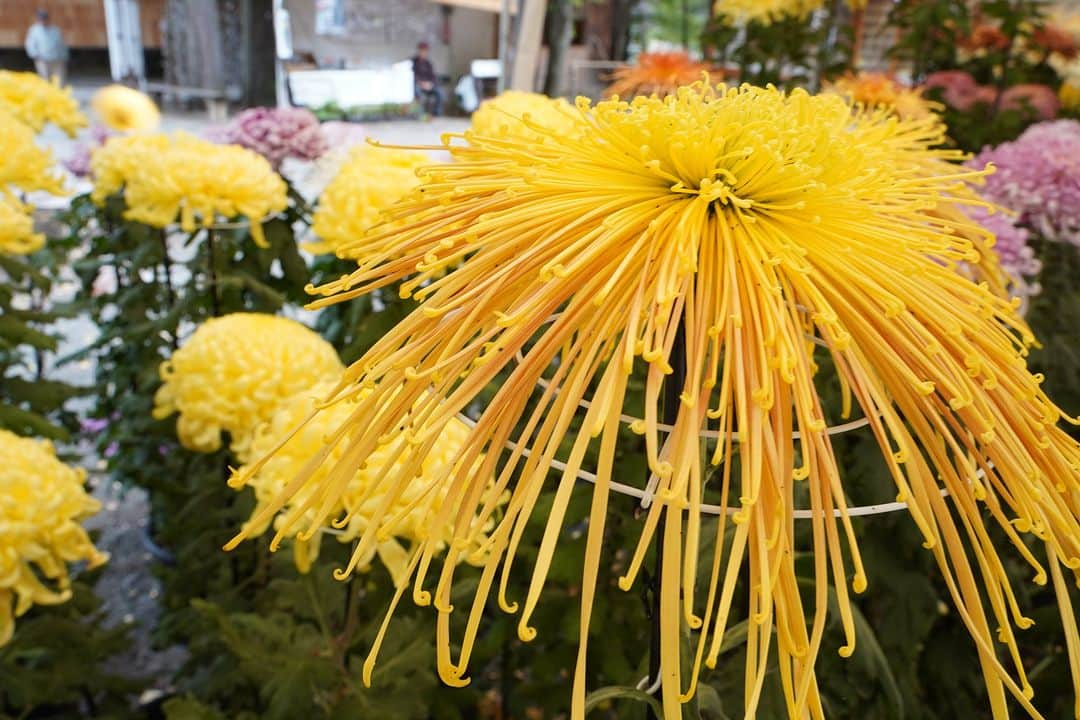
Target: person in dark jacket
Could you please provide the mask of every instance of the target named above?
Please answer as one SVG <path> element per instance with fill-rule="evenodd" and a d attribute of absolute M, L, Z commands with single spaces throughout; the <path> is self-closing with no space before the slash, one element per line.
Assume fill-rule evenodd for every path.
<path fill-rule="evenodd" d="M 425 42 L 420 42 L 417 47 L 417 54 L 411 58 L 414 78 L 415 97 L 425 109 L 429 108 L 432 115 L 438 116 L 441 112 L 443 97 L 438 85 L 438 80 L 429 57 L 429 45 Z"/>

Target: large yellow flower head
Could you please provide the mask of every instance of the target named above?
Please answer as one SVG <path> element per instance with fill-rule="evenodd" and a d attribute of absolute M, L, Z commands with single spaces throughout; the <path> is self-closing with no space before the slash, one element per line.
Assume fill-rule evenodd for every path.
<path fill-rule="evenodd" d="M 279 512 L 272 503 L 312 456 L 317 455 L 340 427 L 346 425 L 356 406 L 350 399 L 325 409 L 293 435 L 294 429 L 314 414 L 318 401 L 332 391 L 340 379 L 336 377 L 306 389 L 279 405 L 269 422 L 257 428 L 247 456 L 261 459 L 287 438 L 282 446 L 254 472 L 242 467 L 240 474 L 248 474 L 258 502 L 246 530 L 253 535 L 263 534 L 272 522 L 278 532 L 274 546 L 284 538 L 294 538 L 294 556 L 299 569 L 306 573 L 317 556 L 322 535 L 330 531 L 342 542 L 352 542 L 367 528 L 390 487 L 383 481 L 400 462 L 405 437 L 401 434 L 372 453 L 351 474 L 333 516 L 347 516 L 347 522 L 324 526 L 311 535 L 302 534 L 315 511 L 304 503 L 327 478 L 329 468 L 325 465 L 307 479 L 288 505 Z M 385 525 L 385 536 L 356 565 L 364 569 L 376 554 L 398 583 L 406 578 L 408 555 L 400 541 L 411 543 L 431 537 L 444 544 L 452 537 L 452 523 L 433 524 L 447 496 L 445 487 L 426 494 L 427 478 L 448 473 L 468 436 L 468 426 L 458 420 L 444 426 L 433 448 L 422 461 L 418 478 L 393 497 L 388 511 L 395 519 Z M 343 447 L 339 444 L 331 448 L 329 456 L 335 463 L 341 460 Z M 481 550 L 482 537 L 474 544 L 474 550 Z"/>
<path fill-rule="evenodd" d="M 33 216 L 27 206 L 17 201 L 0 195 L 0 254 L 22 255 L 34 252 L 44 244 L 44 235 L 34 232 Z"/>
<path fill-rule="evenodd" d="M 69 137 L 74 137 L 77 130 L 87 125 L 87 119 L 80 110 L 78 102 L 73 96 L 70 87 L 64 88 L 56 82 L 43 79 L 34 73 L 0 70 L 0 106 L 13 114 L 21 121 L 31 127 L 34 132 L 40 132 L 46 124 L 51 123 L 63 130 Z"/>
<path fill-rule="evenodd" d="M 5 645 L 13 635 L 15 618 L 24 614 L 35 604 L 45 605 L 62 603 L 70 599 L 68 564 L 84 561 L 92 568 L 106 562 L 107 555 L 98 551 L 79 522 L 99 510 L 101 504 L 87 494 L 84 487 L 85 471 L 69 467 L 58 460 L 50 442 L 20 437 L 0 429 L 0 646 Z"/>
<path fill-rule="evenodd" d="M 312 230 L 320 238 L 319 242 L 306 244 L 306 248 L 315 253 L 334 253 L 341 246 L 360 237 L 379 222 L 384 211 L 420 184 L 415 171 L 430 162 L 429 156 L 422 152 L 363 145 L 353 148 L 333 179 L 321 194 L 313 218 Z"/>
<path fill-rule="evenodd" d="M 917 119 L 927 117 L 942 106 L 922 98 L 922 89 L 914 89 L 906 87 L 889 75 L 884 73 L 861 72 L 857 74 L 850 73 L 835 80 L 826 88 L 830 91 L 848 96 L 855 102 L 869 108 L 883 107 L 891 110 L 903 119 Z"/>
<path fill-rule="evenodd" d="M 160 112 L 152 99 L 143 93 L 123 85 L 113 84 L 96 91 L 91 103 L 94 111 L 105 126 L 117 132 L 145 132 L 155 130 L 160 123 Z"/>
<path fill-rule="evenodd" d="M 512 90 L 508 90 L 491 99 L 484 101 L 472 115 L 470 128 L 472 132 L 486 136 L 498 136 L 536 141 L 546 136 L 549 131 L 563 132 L 572 130 L 574 124 L 573 109 L 563 98 L 554 99 L 542 94 Z"/>
<path fill-rule="evenodd" d="M 220 448 L 222 431 L 230 433 L 230 449 L 242 460 L 257 427 L 271 418 L 278 404 L 324 379 L 338 377 L 343 367 L 333 347 L 312 330 L 294 320 L 260 313 L 235 313 L 205 321 L 159 369 L 163 383 L 156 393 L 153 414 L 158 420 L 178 412 L 177 434 L 184 447 L 201 452 L 213 452 Z"/>
<path fill-rule="evenodd" d="M 215 144 L 182 132 L 169 135 L 139 135 L 112 138 L 92 154 L 91 166 L 95 181 L 92 197 L 99 204 L 115 192 L 122 192 L 126 206 L 125 217 L 156 227 L 165 227 L 178 221 L 185 232 L 193 232 L 198 226 L 209 227 L 219 220 L 243 217 L 250 221 L 252 237 L 261 246 L 266 247 L 261 222 L 269 215 L 283 211 L 287 205 L 286 184 L 261 155 L 241 147 Z"/>
<path fill-rule="evenodd" d="M 1029 337 L 1011 304 L 954 272 L 956 264 L 979 259 L 969 239 L 929 212 L 939 204 L 972 202 L 966 183 L 982 173 L 952 163 L 960 154 L 940 148 L 945 129 L 933 119 L 903 121 L 882 110 L 856 113 L 842 97 L 763 89 L 694 86 L 665 98 L 581 105 L 572 130 L 547 131 L 540 142 L 471 133 L 448 147 L 455 162 L 423 170 L 421 190 L 389 213 L 402 223 L 368 233 L 356 272 L 320 289 L 327 304 L 396 284 L 421 305 L 350 368 L 332 396 L 356 402 L 351 417 L 273 504 L 280 505 L 325 461 L 331 472 L 310 498 L 310 527 L 321 527 L 344 493 L 343 478 L 402 429 L 410 441 L 383 481 L 390 488 L 357 544 L 356 555 L 367 554 L 391 519 L 388 506 L 409 485 L 442 431 L 494 380 L 502 385 L 482 409 L 449 472 L 426 478 L 425 491 L 448 493 L 436 523 L 453 522 L 454 534 L 436 581 L 428 577 L 437 543 L 422 541 L 409 561 L 414 600 L 438 611 L 438 673 L 448 685 L 466 685 L 468 659 L 496 577 L 501 608 L 520 613 L 518 635 L 527 642 L 539 632 L 532 624 L 580 471 L 594 483 L 581 588 L 581 639 L 571 704 L 572 718 L 583 718 L 586 649 L 621 420 L 636 415 L 652 476 L 647 486 L 627 489 L 645 497 L 646 521 L 620 586 L 629 590 L 656 535 L 662 557 L 660 658 L 664 715 L 674 719 L 693 692 L 700 666 L 716 664 L 737 592 L 750 609 L 744 716 L 754 718 L 766 675 L 778 669 L 790 718 L 825 717 L 813 667 L 823 645 L 832 584 L 847 657 L 857 644 L 850 595 L 867 584 L 829 431 L 855 407 L 878 442 L 901 500 L 940 567 L 957 609 L 975 641 L 995 718 L 1006 718 L 1008 695 L 1037 718 L 1013 629 L 1032 623 L 1023 616 L 990 534 L 1009 540 L 1040 582 L 1055 584 L 1074 668 L 1080 648 L 1063 569 L 1080 569 L 1080 446 L 1056 425 L 1061 414 L 1024 366 Z M 457 557 L 485 531 L 489 554 L 463 636 L 450 642 L 451 593 Z M 555 490 L 526 596 L 507 596 L 517 545 L 543 488 Z M 818 390 L 838 380 L 843 402 L 837 418 L 827 413 Z M 803 595 L 794 560 L 810 551 L 814 591 Z M 644 373 L 644 406 L 628 405 L 627 383 L 635 370 Z M 500 518 L 486 490 L 489 477 L 512 495 Z M 692 630 L 692 668 L 682 666 L 681 627 Z M 795 509 L 809 511 L 809 533 L 796 532 Z M 714 556 L 699 558 L 705 533 L 716 535 Z M 659 402 L 666 395 L 673 423 L 661 428 Z M 345 450 L 336 464 L 325 457 L 339 443 Z M 836 375 L 815 376 L 827 358 Z M 1042 562 L 1024 542 L 1046 551 Z"/>

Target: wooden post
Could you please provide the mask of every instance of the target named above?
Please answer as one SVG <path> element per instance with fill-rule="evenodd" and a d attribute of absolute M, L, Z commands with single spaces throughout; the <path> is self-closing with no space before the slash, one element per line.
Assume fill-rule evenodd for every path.
<path fill-rule="evenodd" d="M 546 0 L 523 0 L 520 10 L 517 49 L 513 65 L 510 87 L 512 89 L 530 92 L 534 90 L 535 86 L 546 7 Z"/>

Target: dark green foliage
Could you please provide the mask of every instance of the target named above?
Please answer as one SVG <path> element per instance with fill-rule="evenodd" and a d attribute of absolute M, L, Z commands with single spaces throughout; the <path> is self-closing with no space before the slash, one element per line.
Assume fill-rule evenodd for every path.
<path fill-rule="evenodd" d="M 961 0 L 941 0 L 937 2 L 923 2 L 919 0 L 902 0 L 894 5 L 888 21 L 898 32 L 898 40 L 890 51 L 890 57 L 910 65 L 912 78 L 920 84 L 932 72 L 959 70 L 970 74 L 976 83 L 996 90 L 999 98 L 992 102 L 979 102 L 963 110 L 947 106 L 941 116 L 948 128 L 949 137 L 960 149 L 971 152 L 1015 138 L 1027 127 L 1042 118 L 1027 104 L 1018 109 L 1001 108 L 1000 93 L 1009 87 L 1020 84 L 1044 84 L 1056 91 L 1062 81 L 1048 63 L 1049 52 L 1032 54 L 1028 48 L 1039 46 L 1034 40 L 1035 32 L 1045 23 L 1044 4 L 1036 0 L 989 0 L 972 5 Z M 1007 43 L 1004 48 L 991 47 L 975 52 L 962 50 L 964 42 L 981 23 L 999 28 Z M 940 102 L 943 96 L 939 89 L 931 89 L 926 96 Z"/>
<path fill-rule="evenodd" d="M 65 383 L 44 379 L 49 364 L 54 361 L 60 339 L 54 327 L 57 321 L 72 316 L 72 308 L 52 302 L 50 295 L 59 278 L 59 270 L 65 261 L 66 249 L 62 242 L 50 242 L 46 247 L 28 256 L 0 255 L 0 427 L 20 435 L 61 440 L 67 440 L 76 422 L 75 415 L 64 407 L 67 401 L 79 395 L 82 390 Z"/>
<path fill-rule="evenodd" d="M 141 682 L 129 677 L 121 677 L 106 669 L 106 663 L 115 655 L 124 651 L 130 645 L 126 626 L 105 630 L 99 601 L 92 590 L 93 577 L 87 576 L 72 583 L 72 600 L 56 606 L 36 606 L 16 621 L 15 635 L 7 645 L 0 647 L 0 720 L 30 718 L 64 720 L 85 717 L 120 720 L 131 717 L 128 696 L 139 689 Z"/>

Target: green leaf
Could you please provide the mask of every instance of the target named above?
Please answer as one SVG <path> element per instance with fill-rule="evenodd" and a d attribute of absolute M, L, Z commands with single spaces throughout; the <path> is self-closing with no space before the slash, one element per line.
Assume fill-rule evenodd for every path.
<path fill-rule="evenodd" d="M 585 697 L 585 710 L 586 714 L 602 705 L 606 705 L 619 700 L 631 700 L 649 705 L 657 717 L 663 717 L 663 708 L 657 699 L 643 691 L 630 686 L 607 686 L 591 692 Z"/>

